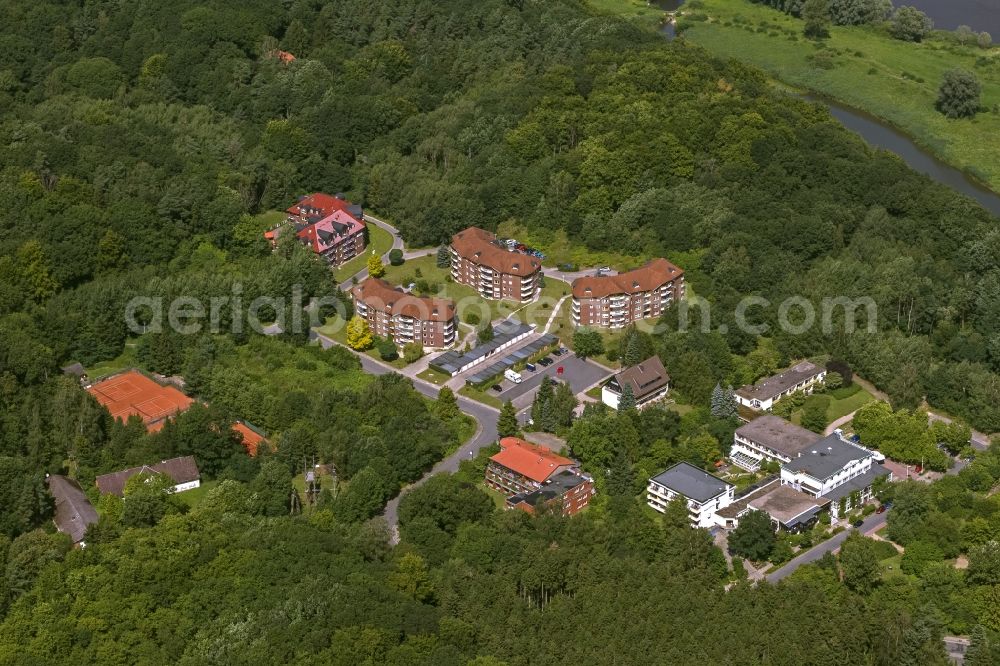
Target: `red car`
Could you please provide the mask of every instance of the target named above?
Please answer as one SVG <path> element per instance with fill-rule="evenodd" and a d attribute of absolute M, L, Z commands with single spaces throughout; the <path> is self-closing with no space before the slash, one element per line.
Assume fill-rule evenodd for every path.
<path fill-rule="evenodd" d="M 881 514 L 881 513 L 885 512 L 886 508 L 885 505 L 880 505 L 876 511 L 877 514 Z"/>

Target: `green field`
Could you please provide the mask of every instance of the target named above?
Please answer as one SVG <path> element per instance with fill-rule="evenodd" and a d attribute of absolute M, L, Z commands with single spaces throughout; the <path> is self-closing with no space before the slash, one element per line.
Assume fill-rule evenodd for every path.
<path fill-rule="evenodd" d="M 587 0 L 587 4 L 600 13 L 617 15 L 651 25 L 657 25 L 663 19 L 663 12 L 651 6 L 644 0 Z"/>
<path fill-rule="evenodd" d="M 209 492 L 220 483 L 218 480 L 212 480 L 210 481 L 202 481 L 199 487 L 184 492 L 178 493 L 175 496 L 178 500 L 190 508 L 195 506 L 202 501 Z"/>
<path fill-rule="evenodd" d="M 944 71 L 959 67 L 974 72 L 984 87 L 980 105 L 991 110 L 1000 102 L 1000 49 L 982 50 L 975 46 L 962 47 L 939 34 L 919 44 L 892 39 L 881 27 L 832 27 L 830 38 L 816 43 L 802 36 L 803 21 L 747 0 L 704 0 L 696 13 L 708 16 L 706 21 L 691 21 L 691 13 L 680 21 L 684 37 L 717 55 L 755 64 L 789 85 L 823 94 L 878 117 L 898 127 L 939 157 L 1000 191 L 1000 142 L 991 139 L 1000 133 L 1000 115 L 991 111 L 980 112 L 975 119 L 949 120 L 933 108 Z"/>
<path fill-rule="evenodd" d="M 365 268 L 369 256 L 373 253 L 382 256 L 392 248 L 393 238 L 389 232 L 374 224 L 368 224 L 369 243 L 362 254 L 344 263 L 334 271 L 334 280 L 338 283 L 344 281 Z"/>

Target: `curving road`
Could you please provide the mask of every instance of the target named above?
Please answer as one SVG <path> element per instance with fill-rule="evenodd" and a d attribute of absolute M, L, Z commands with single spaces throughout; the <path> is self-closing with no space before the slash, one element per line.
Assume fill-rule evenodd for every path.
<path fill-rule="evenodd" d="M 888 511 L 878 514 L 873 514 L 864 520 L 863 524 L 859 529 L 851 526 L 833 537 L 795 557 L 783 566 L 764 577 L 768 582 L 776 583 L 790 575 L 802 565 L 814 562 L 823 557 L 826 553 L 835 552 L 853 531 L 859 531 L 863 534 L 869 534 L 883 526 L 886 522 Z"/>
<path fill-rule="evenodd" d="M 399 494 L 388 502 L 383 515 L 390 528 L 392 545 L 398 544 L 398 509 L 400 500 L 403 494 L 422 484 L 433 475 L 445 472 L 452 473 L 458 471 L 461 460 L 470 460 L 483 448 L 490 446 L 496 442 L 498 437 L 496 425 L 499 412 L 497 409 L 462 396 L 456 396 L 459 408 L 465 414 L 473 418 L 477 424 L 476 432 L 471 438 L 460 446 L 458 450 L 441 460 L 419 480 L 403 489 Z M 396 372 L 395 368 L 382 363 L 364 354 L 357 354 L 365 373 L 380 375 Z M 433 399 L 437 397 L 440 387 L 418 378 L 409 378 L 416 390 L 425 396 Z M 312 336 L 325 349 L 338 344 L 333 340 L 313 330 Z"/>

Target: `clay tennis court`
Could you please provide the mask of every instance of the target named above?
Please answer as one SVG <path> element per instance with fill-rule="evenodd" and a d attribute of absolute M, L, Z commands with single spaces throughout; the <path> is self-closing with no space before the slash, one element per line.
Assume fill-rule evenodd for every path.
<path fill-rule="evenodd" d="M 155 431 L 160 429 L 165 418 L 186 410 L 194 401 L 173 386 L 162 386 L 139 372 L 127 371 L 91 386 L 87 390 L 102 406 L 106 407 L 113 417 L 125 421 L 132 415 L 139 415 L 150 431 Z"/>

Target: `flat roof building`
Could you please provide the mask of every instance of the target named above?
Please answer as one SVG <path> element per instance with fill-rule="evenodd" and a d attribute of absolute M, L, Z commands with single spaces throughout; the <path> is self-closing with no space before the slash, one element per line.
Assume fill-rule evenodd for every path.
<path fill-rule="evenodd" d="M 734 498 L 734 485 L 686 462 L 681 462 L 650 479 L 647 488 L 647 502 L 653 509 L 662 513 L 666 511 L 668 503 L 679 496 L 686 500 L 691 521 L 694 526 L 707 528 L 719 524 L 716 512 L 730 505 Z"/>
<path fill-rule="evenodd" d="M 764 414 L 736 429 L 730 453 L 730 459 L 737 465 L 749 471 L 757 471 L 764 461 L 786 462 L 796 457 L 819 439 L 819 435 L 779 417 L 769 414 Z"/>

